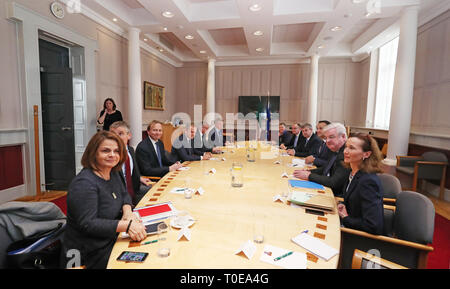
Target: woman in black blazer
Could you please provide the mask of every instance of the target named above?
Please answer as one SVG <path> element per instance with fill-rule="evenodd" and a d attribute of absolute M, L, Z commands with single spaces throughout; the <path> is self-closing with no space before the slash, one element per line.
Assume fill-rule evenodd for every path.
<path fill-rule="evenodd" d="M 72 181 L 69 187 L 67 198 L 67 223 L 63 243 L 62 257 L 65 262 L 61 263 L 65 267 L 73 263 L 70 259 L 75 249 L 81 258 L 77 266 L 83 265 L 89 268 L 105 269 L 107 265 L 109 257 L 119 232 L 127 232 L 134 241 L 142 241 L 146 236 L 145 226 L 131 211 L 131 199 L 126 189 L 119 172 L 127 156 L 125 146 L 120 138 L 114 133 L 107 131 L 100 131 L 91 138 L 82 157 L 81 163 L 84 167 L 81 171 Z"/>
<path fill-rule="evenodd" d="M 344 203 L 338 204 L 338 212 L 344 226 L 350 228 L 367 232 L 373 234 L 382 234 L 383 230 L 383 204 L 382 187 L 379 179 L 376 173 L 382 172 L 381 165 L 381 153 L 375 140 L 370 136 L 366 134 L 356 134 L 348 139 L 344 153 L 344 163 L 352 169 L 349 179 L 344 186 Z"/>

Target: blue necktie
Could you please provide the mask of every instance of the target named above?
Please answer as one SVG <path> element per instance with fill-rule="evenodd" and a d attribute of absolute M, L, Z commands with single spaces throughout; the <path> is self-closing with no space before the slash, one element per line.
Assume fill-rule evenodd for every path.
<path fill-rule="evenodd" d="M 294 148 L 297 147 L 297 143 L 298 141 L 299 135 L 297 135 L 294 142 Z"/>
<path fill-rule="evenodd" d="M 159 147 L 156 143 L 156 152 L 158 160 L 160 167 L 162 167 L 161 153 L 160 152 Z"/>
<path fill-rule="evenodd" d="M 323 172 L 323 175 L 326 176 L 327 176 L 331 169 L 333 165 L 334 164 L 338 154 L 336 152 L 330 159 L 327 165 L 327 166 Z"/>

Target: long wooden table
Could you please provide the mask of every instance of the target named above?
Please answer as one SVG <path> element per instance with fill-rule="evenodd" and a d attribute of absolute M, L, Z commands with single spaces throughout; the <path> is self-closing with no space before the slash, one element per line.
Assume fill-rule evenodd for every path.
<path fill-rule="evenodd" d="M 191 240 L 177 240 L 179 229 L 173 228 L 162 235 L 167 239 L 163 242 L 171 251 L 169 257 L 163 258 L 157 256 L 157 251 L 162 242 L 130 248 L 130 239 L 118 238 L 110 257 L 108 268 L 206 268 L 210 269 L 223 268 L 281 268 L 259 260 L 264 248 L 267 244 L 289 250 L 306 253 L 308 257 L 307 268 L 337 268 L 339 256 L 338 254 L 328 261 L 316 257 L 290 240 L 305 230 L 309 230 L 308 234 L 323 238 L 322 241 L 336 249 L 340 250 L 340 228 L 339 217 L 335 208 L 334 213 L 327 213 L 322 217 L 305 213 L 305 208 L 291 206 L 287 203 L 273 201 L 274 196 L 287 191 L 288 178 L 282 178 L 283 165 L 290 176 L 296 168 L 285 165 L 294 158 L 285 155 L 283 164 L 274 164 L 280 158 L 278 154 L 279 150 L 259 142 L 256 162 L 247 162 L 245 145 L 249 146 L 249 142 L 232 147 L 224 148 L 225 154 L 212 155 L 218 160 L 199 161 L 187 163 L 189 170 L 170 172 L 155 185 L 139 203 L 138 207 L 170 201 L 177 210 L 186 210 L 197 220 L 191 227 Z M 254 255 L 250 260 L 244 256 L 234 254 L 247 239 L 253 241 L 254 234 L 262 234 L 265 241 L 261 244 L 255 244 L 257 249 Z M 204 195 L 195 195 L 190 199 L 185 199 L 184 195 L 169 193 L 174 187 L 183 187 L 186 178 L 190 178 L 192 187 L 202 187 L 205 191 Z M 150 253 L 144 263 L 128 263 L 116 261 L 121 252 L 126 250 Z M 239 188 L 232 187 L 230 171 L 232 162 L 241 162 L 244 166 L 244 186 Z M 203 171 L 216 168 L 216 174 L 205 175 Z M 157 239 L 156 234 L 148 237 L 143 242 Z M 326 188 L 326 194 L 333 198 L 332 190 Z"/>

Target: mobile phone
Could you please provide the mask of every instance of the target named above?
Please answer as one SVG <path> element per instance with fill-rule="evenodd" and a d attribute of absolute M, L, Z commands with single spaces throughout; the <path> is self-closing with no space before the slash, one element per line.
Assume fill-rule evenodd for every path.
<path fill-rule="evenodd" d="M 305 208 L 305 212 L 311 214 L 322 216 L 324 216 L 324 212 L 322 211 L 310 209 Z"/>
<path fill-rule="evenodd" d="M 157 233 L 157 228 L 159 224 L 165 224 L 165 230 L 167 230 L 168 226 L 164 223 L 166 222 L 159 222 L 155 223 L 149 224 L 144 227 L 146 227 L 146 231 L 148 235 Z"/>
<path fill-rule="evenodd" d="M 117 261 L 131 262 L 135 262 L 140 263 L 144 262 L 148 255 L 148 253 L 143 252 L 139 252 L 123 251 L 119 257 L 118 256 Z"/>

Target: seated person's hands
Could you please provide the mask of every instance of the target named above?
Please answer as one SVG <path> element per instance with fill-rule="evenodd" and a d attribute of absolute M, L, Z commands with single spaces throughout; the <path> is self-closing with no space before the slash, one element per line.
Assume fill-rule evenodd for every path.
<path fill-rule="evenodd" d="M 147 235 L 145 226 L 141 223 L 143 222 L 136 222 L 133 220 L 129 228 L 128 233 L 130 237 L 133 241 L 141 241 L 145 239 Z"/>
<path fill-rule="evenodd" d="M 305 158 L 305 163 L 308 164 L 312 164 L 314 162 L 315 158 L 316 157 L 310 156 L 309 156 Z"/>
<path fill-rule="evenodd" d="M 338 213 L 341 218 L 344 218 L 348 216 L 348 214 L 346 210 L 346 208 L 344 204 L 340 203 L 340 205 L 339 203 L 337 207 L 338 209 Z"/>
<path fill-rule="evenodd" d="M 215 147 L 213 148 L 212 149 L 212 153 L 218 154 L 222 152 L 220 148 L 219 147 Z"/>
<path fill-rule="evenodd" d="M 150 179 L 142 177 L 141 176 L 140 181 L 141 183 L 147 186 L 151 187 L 153 183 Z"/>
<path fill-rule="evenodd" d="M 280 145 L 280 149 L 281 149 L 285 150 L 286 148 L 284 144 L 282 144 Z"/>
<path fill-rule="evenodd" d="M 206 151 L 203 155 L 203 160 L 209 160 L 211 157 L 211 153 L 207 152 Z"/>
<path fill-rule="evenodd" d="M 287 154 L 291 156 L 294 156 L 295 154 L 295 150 L 293 149 L 289 149 L 288 151 L 287 149 Z"/>
<path fill-rule="evenodd" d="M 175 171 L 182 167 L 182 164 L 180 162 L 176 162 L 176 163 L 172 165 L 169 167 L 169 171 Z"/>
<path fill-rule="evenodd" d="M 304 180 L 308 180 L 309 178 L 309 174 L 310 176 L 311 172 L 306 170 L 295 170 L 293 174 L 294 177 Z"/>

